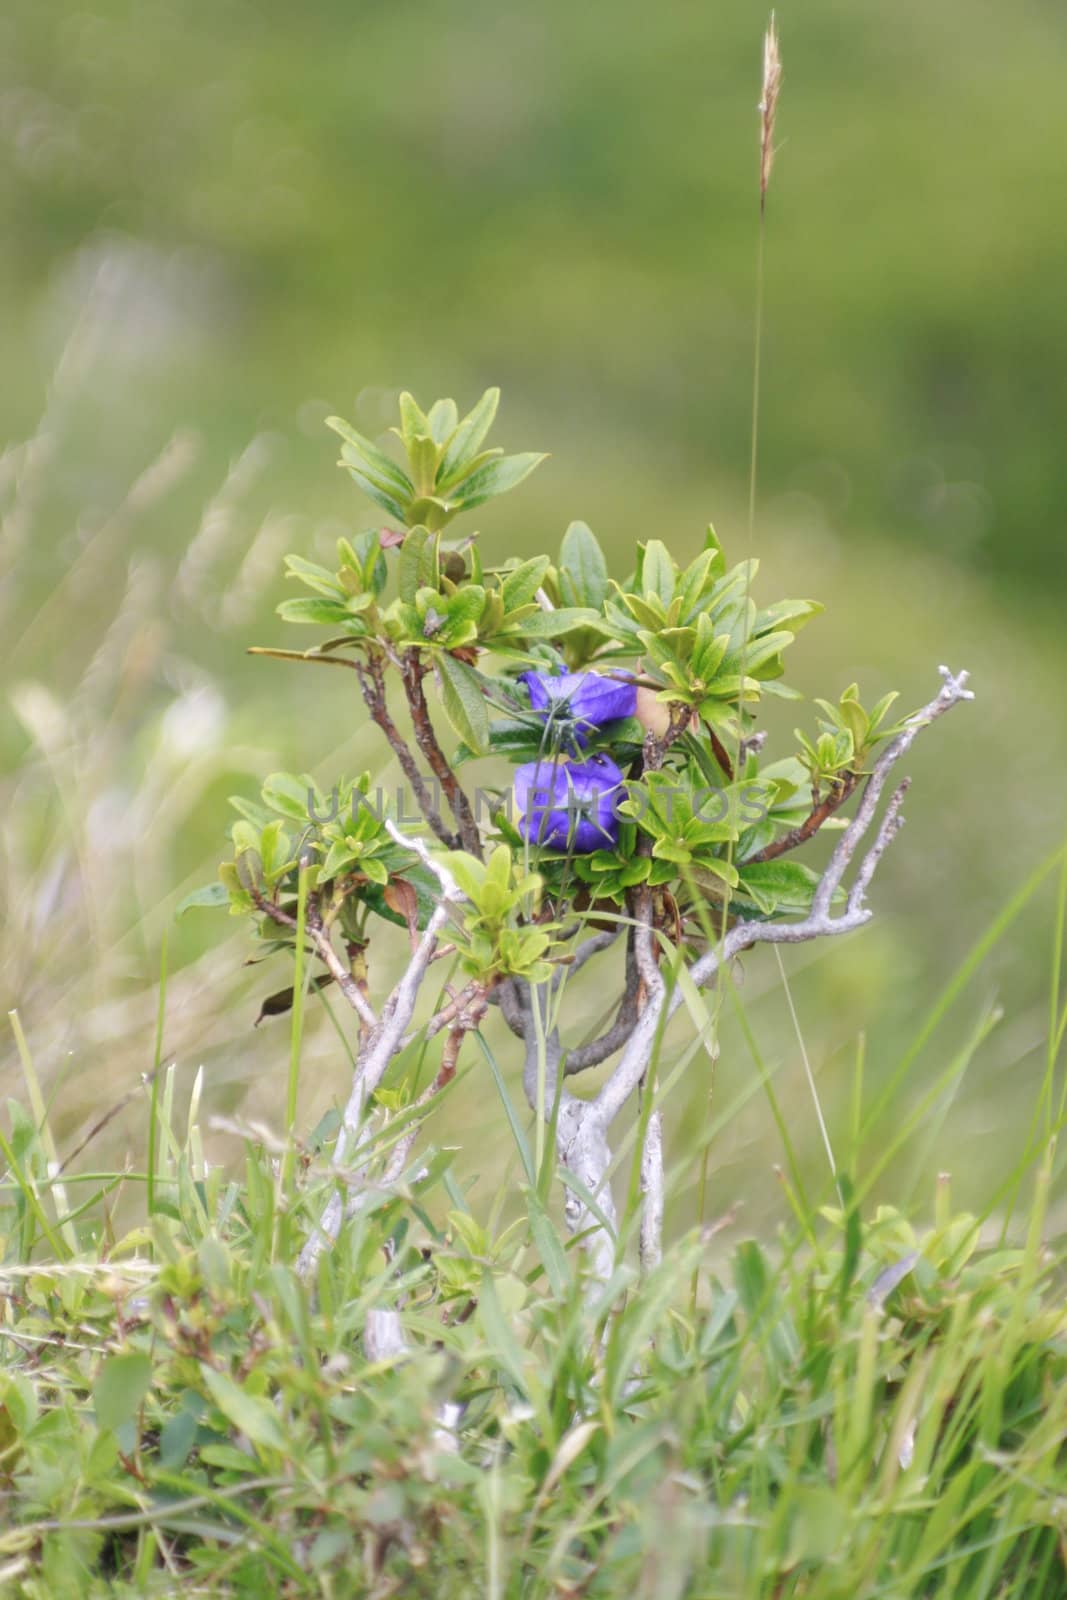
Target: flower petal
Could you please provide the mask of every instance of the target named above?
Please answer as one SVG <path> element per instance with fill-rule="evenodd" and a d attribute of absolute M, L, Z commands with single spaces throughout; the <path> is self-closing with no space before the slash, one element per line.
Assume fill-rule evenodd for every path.
<path fill-rule="evenodd" d="M 616 805 L 622 794 L 622 772 L 607 755 L 598 755 L 584 762 L 541 760 L 517 768 L 514 783 L 518 830 L 528 842 L 555 849 L 586 853 L 617 843 L 619 827 Z"/>
<path fill-rule="evenodd" d="M 575 725 L 586 730 L 601 727 L 604 723 L 633 715 L 635 711 L 637 692 L 634 683 L 618 677 L 608 677 L 594 672 L 548 674 L 531 670 L 521 676 L 529 689 L 532 709 L 546 713 L 556 711 L 566 714 Z"/>

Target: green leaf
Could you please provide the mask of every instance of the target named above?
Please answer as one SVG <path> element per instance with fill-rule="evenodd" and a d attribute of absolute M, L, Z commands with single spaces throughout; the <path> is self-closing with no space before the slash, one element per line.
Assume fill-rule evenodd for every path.
<path fill-rule="evenodd" d="M 757 638 L 750 639 L 739 654 L 734 664 L 743 663 L 745 674 L 751 677 L 793 642 L 794 635 L 787 631 L 779 631 Z"/>
<path fill-rule="evenodd" d="M 359 853 L 347 839 L 339 839 L 332 843 L 323 863 L 321 876 L 323 880 L 330 880 L 346 869 L 349 865 L 358 859 Z"/>
<path fill-rule="evenodd" d="M 491 751 L 495 754 L 505 755 L 514 760 L 531 760 L 536 758 L 543 745 L 544 730 L 542 724 L 518 719 L 499 718 L 490 721 L 489 742 Z M 454 756 L 454 765 L 458 766 L 464 762 L 474 758 L 475 753 L 461 745 Z"/>
<path fill-rule="evenodd" d="M 899 697 L 899 691 L 888 691 L 872 708 L 869 714 L 869 737 L 879 730 L 890 708 Z"/>
<path fill-rule="evenodd" d="M 398 589 L 401 599 L 408 603 L 414 603 L 418 589 L 425 585 L 436 589 L 438 584 L 435 572 L 436 564 L 433 558 L 434 536 L 426 527 L 416 526 L 411 528 L 405 537 L 399 555 L 397 570 Z"/>
<path fill-rule="evenodd" d="M 487 880 L 493 883 L 502 891 L 506 891 L 510 882 L 511 872 L 511 852 L 506 844 L 500 844 L 493 849 L 487 864 Z"/>
<path fill-rule="evenodd" d="M 404 470 L 381 450 L 341 418 L 333 416 L 326 419 L 326 425 L 341 437 L 348 446 L 348 452 L 341 450 L 346 465 L 355 468 L 370 481 L 376 481 L 379 487 L 390 490 L 404 499 L 409 498 L 414 491 L 414 487 Z"/>
<path fill-rule="evenodd" d="M 205 1386 L 215 1404 L 231 1424 L 257 1445 L 281 1451 L 285 1449 L 285 1440 L 276 1412 L 268 1400 L 253 1395 L 240 1387 L 227 1375 L 201 1362 L 201 1372 Z"/>
<path fill-rule="evenodd" d="M 760 863 L 741 865 L 739 886 L 740 892 L 749 896 L 762 912 L 770 914 L 777 910 L 804 911 L 809 909 L 818 880 L 818 875 L 801 862 L 778 859 Z"/>
<path fill-rule="evenodd" d="M 342 449 L 342 463 L 362 492 L 385 510 L 397 521 L 401 523 L 405 522 L 407 515 L 406 508 L 409 503 L 408 497 L 401 498 L 395 493 L 382 487 L 345 459 Z"/>
<path fill-rule="evenodd" d="M 320 565 L 306 560 L 291 553 L 285 559 L 287 574 L 298 579 L 321 594 L 334 598 L 342 599 L 343 595 L 342 589 L 333 573 Z"/>
<path fill-rule="evenodd" d="M 307 796 L 312 786 L 307 778 L 299 778 L 283 771 L 269 775 L 262 786 L 262 796 L 264 803 L 272 809 L 292 819 L 302 822 L 308 821 Z"/>
<path fill-rule="evenodd" d="M 733 888 L 737 886 L 739 877 L 737 869 L 734 865 L 726 860 L 702 855 L 687 876 L 699 887 L 709 892 L 713 898 L 721 898 L 720 884 L 724 883 Z"/>
<path fill-rule="evenodd" d="M 408 455 L 418 495 L 427 495 L 431 493 L 435 484 L 438 462 L 438 446 L 429 434 L 419 434 L 407 441 Z"/>
<path fill-rule="evenodd" d="M 520 1393 L 525 1396 L 528 1391 L 528 1380 L 524 1367 L 523 1349 L 514 1332 L 515 1316 L 503 1308 L 497 1292 L 498 1286 L 487 1270 L 483 1275 L 476 1315 L 489 1348 L 490 1359 L 504 1370 Z M 507 1285 L 508 1279 L 502 1279 L 499 1286 Z"/>
<path fill-rule="evenodd" d="M 448 619 L 438 636 L 438 642 L 451 647 L 474 642 L 477 636 L 477 624 L 485 608 L 485 591 L 480 585 L 466 584 L 453 596 L 439 602 Z"/>
<path fill-rule="evenodd" d="M 177 906 L 174 914 L 176 919 L 191 909 L 203 907 L 216 907 L 229 905 L 229 892 L 222 882 L 214 882 L 192 891 L 183 898 Z"/>
<path fill-rule="evenodd" d="M 666 626 L 665 610 L 657 595 L 651 594 L 643 598 L 633 593 L 627 593 L 622 598 L 627 609 L 635 621 L 643 627 L 653 632 L 658 632 Z"/>
<path fill-rule="evenodd" d="M 97 1424 L 100 1429 L 114 1432 L 135 1417 L 149 1388 L 152 1377 L 152 1362 L 147 1354 L 132 1352 L 110 1356 L 106 1359 L 93 1385 L 92 1393 Z"/>
<path fill-rule="evenodd" d="M 758 635 L 786 625 L 794 632 L 825 609 L 819 602 L 803 600 L 784 600 L 760 611 L 757 615 L 754 630 Z"/>
<path fill-rule="evenodd" d="M 486 881 L 486 867 L 465 851 L 452 851 L 444 854 L 441 858 L 463 894 L 477 905 Z"/>
<path fill-rule="evenodd" d="M 260 832 L 256 829 L 254 825 L 242 819 L 231 825 L 231 835 L 236 855 L 248 852 L 258 853 Z"/>
<path fill-rule="evenodd" d="M 793 687 L 780 682 L 768 680 L 763 680 L 761 686 L 763 694 L 789 701 L 800 701 L 804 699 L 803 694 Z"/>
<path fill-rule="evenodd" d="M 531 638 L 550 639 L 559 638 L 579 628 L 595 624 L 600 620 L 598 613 L 588 608 L 578 608 L 562 607 L 549 612 L 541 611 L 528 616 L 513 628 L 504 631 Z"/>
<path fill-rule="evenodd" d="M 500 398 L 500 390 L 494 387 L 487 390 L 472 411 L 461 421 L 449 440 L 445 450 L 438 476 L 438 488 L 444 490 L 465 473 L 478 452 L 493 423 Z"/>
<path fill-rule="evenodd" d="M 522 453 L 490 461 L 473 473 L 459 485 L 452 502 L 455 509 L 471 509 L 496 496 L 511 490 L 524 480 L 547 457 L 542 453 Z"/>
<path fill-rule="evenodd" d="M 553 1294 L 561 1303 L 565 1298 L 571 1285 L 571 1272 L 564 1249 L 555 1228 L 534 1191 L 528 1190 L 525 1197 L 528 1210 L 530 1231 L 544 1267 Z"/>
<path fill-rule="evenodd" d="M 449 721 L 462 740 L 476 753 L 484 753 L 488 746 L 489 730 L 488 708 L 479 678 L 471 667 L 445 652 L 437 654 L 436 665 L 442 696 L 442 704 Z"/>
<path fill-rule="evenodd" d="M 847 1303 L 848 1294 L 860 1262 L 862 1251 L 862 1222 L 860 1209 L 854 1201 L 852 1180 L 846 1172 L 837 1173 L 836 1183 L 845 1209 L 844 1228 L 845 1233 L 838 1293 L 839 1305 L 843 1310 Z"/>
<path fill-rule="evenodd" d="M 665 608 L 669 607 L 674 596 L 675 584 L 674 564 L 664 544 L 658 540 L 649 540 L 645 547 L 641 567 L 641 581 L 645 595 L 656 594 Z"/>
<path fill-rule="evenodd" d="M 329 600 L 325 598 L 303 597 L 283 601 L 277 607 L 277 614 L 285 621 L 308 624 L 348 625 L 360 632 L 365 631 L 364 626 L 342 602 Z"/>
<path fill-rule="evenodd" d="M 160 1433 L 159 1446 L 159 1457 L 161 1465 L 169 1471 L 177 1471 L 184 1465 L 194 1445 L 199 1429 L 197 1417 L 190 1410 L 181 1410 L 166 1422 Z"/>
<path fill-rule="evenodd" d="M 399 407 L 401 419 L 401 426 L 398 432 L 406 447 L 410 448 L 412 441 L 420 435 L 430 436 L 431 432 L 429 419 L 409 392 L 403 391 L 399 398 Z"/>
<path fill-rule="evenodd" d="M 285 871 L 292 865 L 291 846 L 289 838 L 280 819 L 274 819 L 266 826 L 261 835 L 260 849 L 264 874 L 268 882 L 273 882 L 284 875 Z"/>
<path fill-rule="evenodd" d="M 560 587 L 563 600 L 568 605 L 591 607 L 599 611 L 609 591 L 607 565 L 601 548 L 590 528 L 583 521 L 574 521 L 569 526 L 563 538 L 560 555 Z"/>
<path fill-rule="evenodd" d="M 343 536 L 338 542 L 339 559 L 343 566 L 351 566 L 362 580 L 362 586 L 377 596 L 384 590 L 388 576 L 388 567 L 380 542 L 380 531 L 374 527 L 358 535 L 354 549 Z M 349 558 L 355 557 L 354 564 Z"/>
<path fill-rule="evenodd" d="M 678 593 L 681 604 L 681 618 L 683 622 L 688 622 L 711 581 L 715 562 L 715 552 L 707 549 L 699 554 L 682 575 Z"/>
<path fill-rule="evenodd" d="M 457 428 L 458 418 L 458 411 L 454 400 L 445 398 L 435 402 L 428 415 L 431 435 L 436 445 L 443 446 Z"/>
<path fill-rule="evenodd" d="M 532 602 L 543 582 L 550 564 L 547 557 L 539 557 L 527 561 L 503 576 L 501 590 L 505 613 L 509 613 Z"/>

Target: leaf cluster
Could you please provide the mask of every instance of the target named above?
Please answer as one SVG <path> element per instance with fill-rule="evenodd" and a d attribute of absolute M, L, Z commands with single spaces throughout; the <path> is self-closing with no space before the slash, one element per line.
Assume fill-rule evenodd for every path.
<path fill-rule="evenodd" d="M 799 757 L 816 788 L 839 781 L 844 772 L 858 773 L 866 770 L 876 747 L 897 735 L 905 725 L 904 719 L 892 724 L 887 721 L 889 711 L 899 695 L 894 691 L 887 693 L 868 712 L 860 702 L 858 686 L 854 683 L 844 690 L 836 705 L 822 698 L 815 701 L 822 714 L 818 721 L 818 732 L 814 740 L 798 729 L 795 735 L 800 746 Z"/>
<path fill-rule="evenodd" d="M 438 400 L 425 414 L 408 392 L 400 396 L 400 425 L 390 430 L 402 444 L 407 466 L 402 466 L 342 419 L 332 416 L 326 422 L 342 439 L 341 462 L 361 490 L 400 524 L 438 531 L 457 515 L 517 486 L 545 457 L 537 452 L 506 456 L 498 447 L 483 448 L 498 408 L 500 389 L 490 388 L 461 421 L 454 400 Z"/>
<path fill-rule="evenodd" d="M 485 754 L 520 763 L 608 754 L 625 775 L 617 843 L 584 854 L 539 847 L 498 814 L 495 838 L 541 871 L 545 922 L 572 914 L 575 884 L 592 905 L 626 910 L 643 884 L 680 909 L 687 937 L 707 934 L 706 902 L 726 903 L 734 917 L 802 916 L 810 907 L 816 879 L 809 867 L 784 857 L 822 827 L 831 828 L 879 747 L 903 726 L 889 721 L 893 694 L 866 710 L 853 684 L 834 702 L 819 699 L 816 733 L 797 731 L 794 751 L 768 760 L 751 733 L 765 696 L 797 697 L 783 680 L 787 649 L 821 607 L 806 598 L 759 604 L 755 559 L 731 566 L 711 528 L 698 555 L 682 566 L 658 537 L 640 541 L 632 574 L 617 582 L 591 528 L 578 520 L 567 526 L 555 559 L 544 553 L 487 566 L 475 535 L 445 538 L 452 520 L 518 485 L 544 458 L 535 452 L 507 456 L 488 442 L 500 395 L 491 388 L 465 417 L 447 398 L 423 410 L 410 394 L 401 395 L 395 456 L 335 417 L 343 468 L 396 525 L 338 540 L 336 570 L 290 555 L 288 575 L 312 592 L 278 607 L 284 619 L 330 628 L 330 637 L 306 652 L 271 651 L 300 661 L 334 657 L 355 668 L 369 709 L 396 745 L 397 731 L 384 721 L 387 676 L 402 678 L 420 754 L 434 749 L 439 712 L 459 738 L 454 756 L 437 755 L 436 779 Z M 304 858 L 311 884 L 340 904 L 340 923 L 350 937 L 361 937 L 369 911 L 413 925 L 403 883 L 417 885 L 421 926 L 434 892 L 367 806 L 351 818 L 348 798 L 367 784 L 342 785 L 340 817 L 322 824 L 309 817 L 301 780 L 268 783 L 270 815 L 243 814 L 222 877 L 235 912 L 257 911 L 265 895 L 286 910 L 294 901 L 298 857 Z M 550 938 L 520 902 L 533 891 L 526 885 L 508 911 L 470 913 L 461 937 L 465 970 L 491 980 L 500 974 L 541 973 L 554 957 Z M 638 715 L 583 728 L 553 699 L 548 712 L 533 709 L 524 675 L 531 669 L 542 674 L 589 671 L 634 681 Z M 457 872 L 482 893 L 481 866 L 471 857 Z"/>
<path fill-rule="evenodd" d="M 552 973 L 549 959 L 556 924 L 539 919 L 541 880 L 539 874 L 530 872 L 506 844 L 498 844 L 484 863 L 465 852 L 450 852 L 442 858 L 467 900 L 459 910 L 452 936 L 462 969 L 470 976 L 489 982 L 511 976 L 533 983 L 544 981 Z"/>

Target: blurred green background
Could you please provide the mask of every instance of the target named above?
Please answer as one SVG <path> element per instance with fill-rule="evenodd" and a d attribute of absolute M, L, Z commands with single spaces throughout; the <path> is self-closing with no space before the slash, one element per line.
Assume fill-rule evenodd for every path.
<path fill-rule="evenodd" d="M 250 1030 L 260 999 L 284 977 L 244 966 L 245 935 L 203 912 L 172 924 L 180 894 L 213 874 L 229 795 L 276 767 L 393 772 L 344 680 L 247 659 L 245 644 L 281 640 L 282 552 L 314 553 L 376 519 L 339 472 L 322 417 L 334 410 L 378 434 L 403 388 L 469 405 L 489 382 L 502 385 L 501 443 L 553 453 L 529 485 L 488 510 L 482 538 L 490 556 L 554 549 L 569 519 L 588 520 L 625 574 L 635 539 L 654 535 L 691 555 L 712 518 L 735 560 L 749 552 L 746 513 L 755 288 L 757 112 L 763 9 L 746 4 L 465 5 L 54 0 L 10 0 L 0 20 L 0 239 L 2 618 L 6 669 L 0 715 L 4 1005 L 19 1007 L 68 1150 L 126 1093 L 134 1094 L 90 1150 L 139 1148 L 162 934 L 171 930 L 167 1049 L 187 1090 L 202 1063 L 208 1109 L 277 1123 L 287 1042 L 283 1023 Z M 792 653 L 801 688 L 834 697 L 854 677 L 871 697 L 896 684 L 912 704 L 930 697 L 939 660 L 971 668 L 980 700 L 928 734 L 914 757 L 910 823 L 875 887 L 880 921 L 860 937 L 792 960 L 798 1013 L 832 1125 L 841 1130 L 857 1036 L 866 1030 L 869 1081 L 884 1079 L 972 942 L 1063 836 L 1064 554 L 1067 228 L 1061 203 L 1067 17 L 1044 0 L 996 8 L 787 0 L 779 9 L 785 77 L 768 226 L 758 525 L 762 594 L 808 593 L 829 607 Z M 994 1000 L 1006 1016 L 895 1181 L 928 1199 L 936 1167 L 952 1166 L 964 1202 L 1014 1164 L 1043 1062 L 1053 894 L 1048 883 L 977 974 L 909 1077 L 901 1108 L 951 1060 Z M 757 1095 L 714 1145 L 712 1210 L 744 1201 L 746 1227 L 778 1214 L 777 1134 Z M 818 1140 L 775 964 L 752 958 L 744 1003 L 804 1161 L 818 1171 Z M 312 1027 L 302 1109 L 310 1125 L 344 1085 L 345 1061 L 326 1017 Z M 697 1065 L 678 1098 L 678 1218 L 685 1216 L 708 1084 Z M 474 1073 L 452 1131 L 491 1151 L 502 1118 Z M 749 1093 L 755 1068 L 735 1021 L 727 1020 L 716 1104 Z M 17 1088 L 19 1065 L 5 1036 L 2 1083 Z M 590 1017 L 604 999 L 602 978 L 587 986 Z"/>

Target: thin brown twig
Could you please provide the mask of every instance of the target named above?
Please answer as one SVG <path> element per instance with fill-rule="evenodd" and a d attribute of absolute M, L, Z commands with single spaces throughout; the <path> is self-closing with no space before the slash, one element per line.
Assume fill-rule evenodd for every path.
<path fill-rule="evenodd" d="M 860 774 L 849 771 L 825 799 L 815 806 L 803 822 L 764 847 L 749 858 L 745 865 L 773 860 L 805 843 L 844 805 L 859 783 Z"/>
<path fill-rule="evenodd" d="M 475 818 L 467 796 L 438 742 L 431 720 L 422 682 L 426 670 L 416 649 L 404 651 L 401 665 L 402 677 L 410 711 L 417 745 L 441 785 L 457 823 L 463 848 L 481 860 L 481 842 Z"/>
<path fill-rule="evenodd" d="M 692 708 L 683 703 L 675 701 L 670 703 L 669 720 L 665 731 L 660 737 L 650 730 L 645 735 L 643 751 L 644 767 L 646 771 L 659 770 L 667 752 L 681 734 L 689 725 L 692 715 Z"/>
<path fill-rule="evenodd" d="M 709 725 L 708 730 L 713 753 L 719 765 L 728 781 L 732 782 L 734 778 L 734 768 L 727 750 L 713 729 Z"/>
<path fill-rule="evenodd" d="M 479 1005 L 479 997 L 486 997 L 489 988 L 473 979 L 459 994 L 452 997 L 447 1005 L 429 1019 L 426 1025 L 426 1038 L 432 1038 L 457 1020 L 468 1014 L 471 1008 Z M 484 1013 L 484 1006 L 480 1006 L 479 1017 Z"/>
<path fill-rule="evenodd" d="M 312 910 L 313 897 L 309 897 L 305 931 L 313 944 L 315 951 L 333 977 L 348 1003 L 357 1014 L 369 1032 L 378 1027 L 378 1018 L 361 988 L 339 957 L 322 925 L 317 906 Z M 252 886 L 250 893 L 258 909 L 279 925 L 294 930 L 298 927 L 296 918 Z"/>
<path fill-rule="evenodd" d="M 373 720 L 384 734 L 411 786 L 419 807 L 436 837 L 448 849 L 457 849 L 462 841 L 445 823 L 418 768 L 412 752 L 389 713 L 381 656 L 375 650 L 369 654 L 367 671 L 355 663 L 364 699 Z"/>
<path fill-rule="evenodd" d="M 466 1034 L 477 1029 L 488 1007 L 488 991 L 483 985 L 473 984 L 468 987 L 474 991 L 465 1004 L 458 1012 L 455 1023 L 449 1030 L 442 1053 L 441 1063 L 434 1086 L 435 1090 L 439 1090 L 452 1080 L 455 1074 L 460 1049 Z"/>

